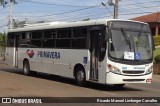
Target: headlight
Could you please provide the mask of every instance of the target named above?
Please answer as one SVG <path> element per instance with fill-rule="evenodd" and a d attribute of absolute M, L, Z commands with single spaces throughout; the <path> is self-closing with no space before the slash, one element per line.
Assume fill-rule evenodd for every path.
<path fill-rule="evenodd" d="M 146 72 L 146 74 L 149 74 L 153 72 L 153 66 L 151 66 Z"/>
<path fill-rule="evenodd" d="M 109 71 L 113 72 L 114 73 L 120 74 L 121 72 L 117 67 L 113 66 L 110 64 L 108 64 L 108 67 Z"/>

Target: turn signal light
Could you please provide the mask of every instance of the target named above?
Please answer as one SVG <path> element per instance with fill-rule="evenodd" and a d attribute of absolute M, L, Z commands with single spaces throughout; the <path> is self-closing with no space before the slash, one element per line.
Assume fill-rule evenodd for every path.
<path fill-rule="evenodd" d="M 108 64 L 108 68 L 111 69 L 112 67 L 112 65 L 110 64 Z"/>
<path fill-rule="evenodd" d="M 146 83 L 151 83 L 152 79 L 148 79 L 147 78 Z"/>

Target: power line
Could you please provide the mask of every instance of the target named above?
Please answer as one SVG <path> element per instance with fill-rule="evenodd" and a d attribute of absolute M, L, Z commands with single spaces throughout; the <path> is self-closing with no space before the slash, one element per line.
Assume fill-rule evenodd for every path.
<path fill-rule="evenodd" d="M 64 19 L 68 18 L 66 19 L 71 18 L 72 15 L 74 17 L 72 18 L 77 18 L 77 15 L 79 17 L 83 17 L 84 16 L 85 17 L 89 15 L 93 16 L 91 15 L 99 13 L 97 14 L 99 15 L 104 14 L 107 12 L 103 10 L 103 11 L 97 9 L 93 12 L 94 11 L 84 11 L 83 13 L 77 14 L 75 15 L 74 13 L 66 14 L 65 16 L 63 15 L 59 15 L 60 17 L 59 16 L 60 20 L 62 16 L 62 19 Z M 55 17 L 52 16 L 48 16 L 47 18 L 51 17 L 50 18 L 52 19 Z M 42 18 L 43 20 L 43 17 L 38 18 L 41 19 Z M 84 14 L 84 12 L 85 12 L 85 13 Z"/>
<path fill-rule="evenodd" d="M 150 3 L 160 2 L 159 0 L 154 0 L 156 1 L 144 2 L 137 3 L 129 4 L 124 4 L 120 6 L 125 6 L 125 7 L 137 5 Z"/>
<path fill-rule="evenodd" d="M 35 16 L 15 16 L 18 17 L 27 17 L 28 18 L 29 17 L 34 18 L 38 18 L 36 19 L 43 17 L 43 18 L 48 17 L 54 16 L 55 15 L 60 16 L 61 15 L 68 14 L 80 11 L 90 9 L 91 8 L 95 8 L 101 5 L 98 5 L 94 7 L 88 7 L 74 10 L 70 11 L 63 12 L 52 14 L 45 15 Z M 154 7 L 158 7 L 159 9 L 159 5 L 149 6 L 150 5 L 146 6 L 141 6 L 132 8 L 132 10 L 127 10 L 127 12 L 132 11 L 134 11 L 138 9 L 142 9 L 143 11 L 144 8 L 148 9 L 146 8 Z M 134 4 L 127 5 L 124 7 L 128 6 L 131 6 L 143 4 L 152 3 L 158 2 L 158 0 L 153 0 L 155 1 L 150 2 L 132 3 Z M 125 15 L 125 14 L 129 15 L 133 14 L 131 13 L 127 13 L 123 12 L 119 14 L 121 15 Z M 140 13 L 132 13 L 134 14 L 139 14 L 148 13 L 146 12 L 142 12 Z M 37 12 L 35 13 L 40 12 L 42 11 L 35 11 L 32 13 L 34 13 Z M 87 13 L 86 16 L 84 15 L 86 14 L 82 15 L 85 17 L 89 16 L 88 15 Z M 25 13 L 31 13 L 33 12 L 22 12 Z M 76 18 L 83 17 L 81 16 L 77 17 L 73 17 Z M 92 14 L 91 14 L 90 16 L 95 16 Z M 19 12 L 14 12 L 17 13 L 21 13 Z M 102 13 L 98 14 L 98 15 L 102 15 L 100 14 Z M 124 5 L 123 3 L 122 7 Z M 150 13 L 152 12 L 147 12 Z M 84 12 L 86 11 L 82 11 Z M 91 18 L 93 17 L 89 17 Z M 102 14 L 103 16 L 103 13 Z M 66 19 L 66 16 L 65 17 Z"/>
<path fill-rule="evenodd" d="M 34 18 L 41 17 L 45 17 L 57 15 L 61 15 L 75 12 L 80 11 L 81 11 L 93 8 L 97 7 L 99 6 L 91 6 L 93 7 L 88 7 L 74 10 L 70 11 L 64 12 L 54 14 L 50 14 L 43 16 L 45 15 L 35 16 L 20 16 L 23 17 L 30 17 Z"/>
<path fill-rule="evenodd" d="M 16 14 L 17 14 L 21 13 L 19 14 L 24 13 L 35 13 L 33 14 L 38 13 L 43 13 L 50 12 L 54 12 L 52 11 L 34 11 L 30 12 L 12 12 Z M 11 12 L 0 12 L 1 13 L 5 13 L 3 14 L 9 13 Z"/>
<path fill-rule="evenodd" d="M 141 14 L 150 13 L 154 13 L 152 12 L 135 12 L 133 13 L 121 13 L 118 15 L 126 15 L 137 14 Z"/>
<path fill-rule="evenodd" d="M 105 6 L 109 13 L 113 16 L 112 12 L 111 12 L 104 2 L 102 2 L 102 5 Z"/>
<path fill-rule="evenodd" d="M 84 10 L 90 8 L 90 7 L 88 7 L 84 9 L 73 10 L 74 11 L 62 12 L 62 13 L 57 13 L 57 14 L 50 14 L 45 16 L 43 15 L 43 16 L 41 15 L 41 16 L 23 16 L 23 17 L 48 17 L 48 16 L 53 16 L 53 15 L 62 15 L 62 14 L 72 13 L 73 12 Z M 136 5 L 138 3 L 131 4 L 126 6 Z M 143 5 L 144 3 L 151 3 L 151 2 L 143 2 Z M 148 8 L 148 7 L 140 7 L 140 8 Z M 152 1 L 152 2 L 157 2 L 157 0 L 156 1 Z M 32 2 L 32 1 L 27 1 L 27 2 Z M 142 3 L 139 3 L 139 4 L 142 4 Z M 49 4 L 49 5 L 52 5 L 52 4 Z M 139 9 L 139 8 L 136 8 L 136 9 Z M 36 2 L 37 3 L 37 2 Z M 38 2 L 39 3 L 39 2 Z M 42 3 L 43 4 L 43 3 Z M 157 6 L 157 5 L 156 5 Z M 94 6 L 93 6 L 94 7 Z M 92 7 L 91 8 L 92 8 Z"/>
<path fill-rule="evenodd" d="M 86 6 L 74 5 L 60 4 L 51 3 L 37 2 L 33 1 L 23 0 L 24 1 L 18 0 L 21 2 L 26 2 L 38 4 L 45 5 L 50 5 L 61 6 L 74 7 L 93 7 L 91 6 Z"/>
<path fill-rule="evenodd" d="M 132 11 L 134 11 L 140 9 L 144 9 L 145 7 L 145 9 L 153 7 L 155 7 L 159 8 L 160 4 L 156 5 L 152 5 L 150 6 L 138 7 L 132 8 L 131 12 Z"/>
<path fill-rule="evenodd" d="M 86 16 L 86 14 L 72 17 L 72 19 L 70 16 L 66 17 L 59 18 L 53 21 L 62 21 L 60 20 L 64 21 L 62 20 L 68 20 L 81 19 L 90 18 L 96 16 L 98 16 L 106 13 L 103 12 L 101 13 L 91 14 L 87 14 Z M 109 16 L 110 16 L 110 15 L 109 14 Z"/>
<path fill-rule="evenodd" d="M 44 13 L 49 12 L 53 12 L 51 11 L 33 11 L 31 12 L 12 12 L 15 13 L 39 13 L 46 12 Z M 126 7 L 133 5 L 134 5 L 136 4 L 133 4 L 125 6 Z M 151 3 L 149 2 L 145 2 L 143 3 L 140 4 L 148 3 Z M 10 13 L 8 12 L 0 12 L 1 13 Z M 107 10 L 109 11 L 108 7 Z M 138 5 L 139 5 L 139 4 L 135 3 Z M 142 8 L 144 7 L 139 7 Z M 155 2 L 157 2 L 156 0 Z M 137 9 L 136 7 L 135 9 Z M 153 2 L 154 2 L 154 1 L 153 0 Z M 156 6 L 157 6 L 157 5 L 156 4 Z M 133 8 L 134 8 L 134 7 L 133 6 Z"/>
<path fill-rule="evenodd" d="M 1 19 L 0 20 L 1 21 L 6 20 L 8 17 L 5 18 Z"/>
<path fill-rule="evenodd" d="M 0 26 L 0 29 L 4 27 L 8 26 L 8 24 L 3 24 L 5 25 Z"/>
<path fill-rule="evenodd" d="M 40 12 L 52 12 L 50 11 L 32 11 L 30 12 L 12 12 L 15 13 L 34 13 L 37 12 L 35 13 Z M 134 3 L 134 4 L 127 5 L 124 7 L 126 7 L 134 5 L 139 5 L 139 3 Z M 140 3 L 141 4 L 150 3 L 152 2 L 142 2 L 144 3 Z M 157 0 L 155 1 L 151 1 L 154 2 L 159 2 Z M 7 12 L 0 12 L 1 13 L 9 13 Z M 123 6 L 122 4 L 121 6 Z"/>
<path fill-rule="evenodd" d="M 0 9 L 1 10 L 5 10 L 3 9 L 9 8 L 9 6 L 5 6 L 5 7 Z"/>

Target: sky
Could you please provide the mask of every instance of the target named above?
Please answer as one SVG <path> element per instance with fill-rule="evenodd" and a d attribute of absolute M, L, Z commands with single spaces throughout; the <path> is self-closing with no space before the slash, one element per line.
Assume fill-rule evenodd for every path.
<path fill-rule="evenodd" d="M 114 6 L 112 6 L 108 5 L 108 0 L 17 0 L 18 3 L 13 5 L 13 19 L 21 21 L 23 21 L 27 19 L 31 21 L 78 21 L 89 18 L 92 19 L 99 19 L 101 18 L 112 19 L 113 17 Z M 157 12 L 160 12 L 160 0 L 119 0 L 118 17 L 120 19 L 129 19 L 140 16 Z M 8 24 L 10 8 L 10 7 L 9 3 L 4 9 L 1 5 L 0 8 L 0 32 L 7 32 L 8 28 L 7 24 Z M 101 4 L 103 3 L 101 2 L 105 3 L 105 6 Z"/>

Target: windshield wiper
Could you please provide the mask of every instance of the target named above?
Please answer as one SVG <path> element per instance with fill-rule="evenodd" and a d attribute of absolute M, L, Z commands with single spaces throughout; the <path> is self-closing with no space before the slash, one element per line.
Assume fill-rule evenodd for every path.
<path fill-rule="evenodd" d="M 127 44 L 127 46 L 128 44 L 131 51 L 131 46 L 130 41 L 124 29 L 122 28 L 121 27 L 121 31 L 125 40 L 125 41 Z"/>
<path fill-rule="evenodd" d="M 138 39 L 139 39 L 143 32 L 141 30 L 138 35 Z M 136 46 L 138 52 L 138 43 L 139 45 L 138 41 L 136 41 Z"/>

